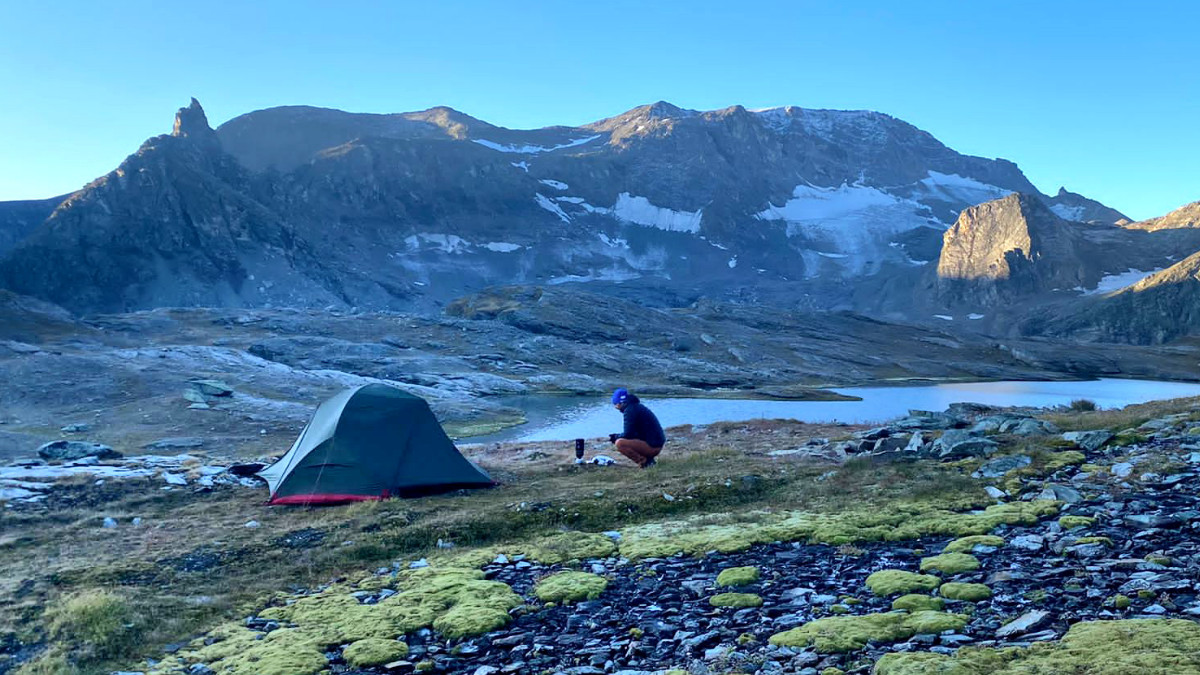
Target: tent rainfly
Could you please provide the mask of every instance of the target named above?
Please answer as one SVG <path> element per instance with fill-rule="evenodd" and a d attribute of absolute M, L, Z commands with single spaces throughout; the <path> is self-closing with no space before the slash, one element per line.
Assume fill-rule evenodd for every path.
<path fill-rule="evenodd" d="M 464 457 L 445 433 L 425 400 L 395 387 L 377 383 L 343 391 L 322 403 L 289 451 L 275 463 L 259 472 L 270 488 L 269 504 L 326 504 L 436 493 L 461 488 L 487 487 L 495 484 L 487 474 Z"/>

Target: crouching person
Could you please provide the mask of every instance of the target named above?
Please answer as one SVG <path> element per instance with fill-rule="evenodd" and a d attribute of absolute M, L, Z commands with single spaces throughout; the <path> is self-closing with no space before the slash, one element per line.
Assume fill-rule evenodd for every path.
<path fill-rule="evenodd" d="M 620 453 L 642 468 L 654 465 L 657 457 L 665 444 L 665 435 L 660 423 L 652 411 L 640 402 L 637 396 L 630 393 L 624 388 L 619 388 L 612 395 L 612 404 L 624 416 L 624 431 L 620 434 L 610 434 L 609 439 Z"/>

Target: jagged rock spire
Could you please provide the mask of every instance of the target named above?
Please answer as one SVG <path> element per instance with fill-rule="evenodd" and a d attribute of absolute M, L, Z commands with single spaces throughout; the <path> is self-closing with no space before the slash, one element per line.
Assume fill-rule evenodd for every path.
<path fill-rule="evenodd" d="M 178 109 L 176 114 L 172 134 L 177 137 L 189 137 L 210 138 L 214 136 L 214 132 L 209 125 L 206 115 L 200 103 L 193 97 L 188 107 Z"/>

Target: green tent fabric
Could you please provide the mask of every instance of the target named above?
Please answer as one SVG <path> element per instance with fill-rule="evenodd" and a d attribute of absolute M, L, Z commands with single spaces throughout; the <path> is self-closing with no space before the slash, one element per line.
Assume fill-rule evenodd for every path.
<path fill-rule="evenodd" d="M 289 451 L 275 463 L 259 472 L 270 488 L 270 504 L 323 504 L 435 493 L 465 487 L 486 487 L 494 484 L 487 474 L 464 457 L 445 433 L 424 399 L 394 387 L 382 384 L 371 384 L 341 392 L 322 403 Z"/>

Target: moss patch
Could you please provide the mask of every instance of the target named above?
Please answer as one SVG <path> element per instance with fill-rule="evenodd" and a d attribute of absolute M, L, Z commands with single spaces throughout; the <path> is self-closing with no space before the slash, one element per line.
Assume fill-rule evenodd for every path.
<path fill-rule="evenodd" d="M 914 591 L 932 591 L 940 585 L 941 581 L 937 576 L 919 574 L 902 570 L 882 570 L 872 573 L 866 580 L 866 585 L 875 595 L 882 596 L 910 593 Z"/>
<path fill-rule="evenodd" d="M 948 575 L 953 575 L 978 569 L 981 565 L 979 560 L 972 555 L 964 553 L 944 553 L 939 555 L 921 559 L 920 570 L 924 572 L 933 571 Z"/>
<path fill-rule="evenodd" d="M 554 565 L 596 558 L 607 558 L 617 554 L 617 544 L 608 536 L 600 533 L 580 532 L 564 532 L 536 539 L 531 542 L 489 547 L 451 556 L 456 564 L 478 567 L 490 562 L 501 554 L 511 558 L 522 555 L 531 560 L 549 565 Z"/>
<path fill-rule="evenodd" d="M 1005 543 L 1004 538 L 993 535 L 976 535 L 957 539 L 947 544 L 943 551 L 945 553 L 967 553 L 972 551 L 976 546 L 1002 547 Z"/>
<path fill-rule="evenodd" d="M 850 510 L 834 514 L 803 512 L 756 512 L 741 514 L 716 514 L 632 527 L 622 530 L 621 554 L 632 559 L 651 557 L 667 557 L 678 554 L 700 555 L 711 551 L 738 552 L 754 545 L 782 541 L 803 541 L 816 544 L 840 545 L 868 541 L 896 541 L 916 539 L 925 536 L 963 536 L 987 534 L 1000 525 L 1033 525 L 1040 519 L 1058 513 L 1058 502 L 1042 500 L 996 504 L 979 511 L 965 512 L 951 510 L 961 505 L 934 501 L 900 502 L 883 509 Z"/>
<path fill-rule="evenodd" d="M 784 632 L 773 635 L 770 639 L 772 645 L 802 648 L 813 647 L 819 652 L 846 652 L 861 649 L 869 642 L 890 643 L 905 640 L 915 635 L 962 629 L 968 622 L 967 616 L 933 611 L 892 612 L 853 616 L 830 617 L 816 620 Z"/>
<path fill-rule="evenodd" d="M 758 568 L 753 566 L 747 566 L 743 567 L 728 568 L 721 571 L 716 578 L 716 586 L 721 587 L 733 587 L 749 585 L 758 581 L 760 576 Z"/>
<path fill-rule="evenodd" d="M 71 645 L 74 650 L 83 650 L 87 655 L 86 659 L 103 659 L 121 656 L 137 638 L 137 632 L 133 630 L 134 618 L 133 612 L 123 597 L 104 590 L 89 590 L 62 598 L 47 611 L 47 625 L 51 636 L 62 643 Z"/>
<path fill-rule="evenodd" d="M 538 581 L 534 588 L 534 594 L 544 602 L 572 602 L 589 599 L 596 599 L 605 589 L 608 582 L 604 577 L 586 572 L 573 572 L 569 571 L 554 574 Z"/>
<path fill-rule="evenodd" d="M 309 675 L 327 667 L 323 652 L 332 645 L 369 640 L 390 641 L 409 632 L 431 626 L 451 639 L 486 632 L 506 625 L 510 618 L 507 611 L 524 603 L 505 583 L 484 580 L 479 570 L 428 568 L 403 571 L 392 577 L 370 577 L 361 584 L 366 588 L 390 587 L 398 592 L 373 605 L 361 604 L 350 593 L 355 587 L 346 583 L 282 606 L 260 611 L 259 616 L 294 625 L 265 634 L 246 629 L 239 621 L 222 625 L 163 663 L 151 675 L 171 672 L 170 667 L 203 663 L 220 675 Z"/>
<path fill-rule="evenodd" d="M 1027 648 L 992 649 L 967 647 L 959 650 L 954 657 L 926 653 L 890 654 L 883 656 L 876 665 L 874 675 L 922 675 L 930 673 L 945 675 L 1049 675 L 1063 673 L 1082 675 L 1174 675 L 1200 672 L 1200 625 L 1187 620 L 1165 619 L 1136 619 L 1130 620 L 1083 622 L 1073 625 L 1060 642 L 1035 644 Z"/>
<path fill-rule="evenodd" d="M 408 646 L 403 642 L 392 640 L 385 640 L 374 638 L 369 638 L 352 643 L 343 650 L 343 658 L 351 665 L 357 667 L 366 667 L 383 665 L 402 658 L 408 654 Z"/>
<path fill-rule="evenodd" d="M 991 589 L 986 585 L 977 583 L 962 583 L 951 582 L 943 584 L 939 589 L 939 593 L 944 597 L 953 600 L 960 600 L 972 602 L 979 602 L 990 598 L 992 595 Z"/>
<path fill-rule="evenodd" d="M 894 600 L 891 606 L 893 610 L 902 610 L 911 612 L 931 610 L 936 611 L 942 610 L 944 606 L 944 602 L 942 598 L 920 594 L 906 594 Z"/>
<path fill-rule="evenodd" d="M 1094 525 L 1095 519 L 1090 517 L 1082 516 L 1061 516 L 1058 521 L 1059 525 L 1065 530 L 1068 530 L 1080 527 L 1090 527 Z"/>
<path fill-rule="evenodd" d="M 756 594 L 740 593 L 721 593 L 710 598 L 710 604 L 715 607 L 733 607 L 737 608 L 756 607 L 762 606 L 763 602 L 762 598 Z"/>

